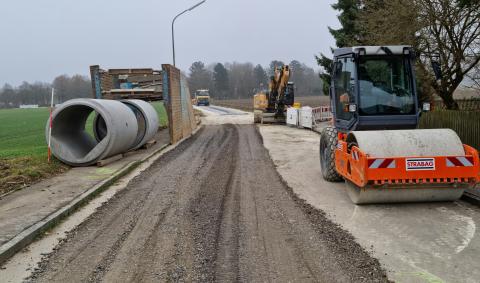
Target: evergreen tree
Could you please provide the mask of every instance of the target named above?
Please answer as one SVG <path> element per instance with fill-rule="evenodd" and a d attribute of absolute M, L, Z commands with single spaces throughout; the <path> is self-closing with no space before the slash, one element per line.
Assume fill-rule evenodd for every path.
<path fill-rule="evenodd" d="M 266 72 L 263 67 L 260 64 L 256 65 L 256 66 L 253 71 L 254 73 L 255 80 L 257 87 L 259 87 L 263 86 L 265 89 L 268 83 L 268 77 Z"/>
<path fill-rule="evenodd" d="M 303 73 L 303 69 L 305 67 L 300 62 L 296 60 L 292 60 L 289 65 L 289 66 L 293 73 L 299 74 L 299 75 Z"/>
<path fill-rule="evenodd" d="M 229 78 L 227 69 L 225 68 L 223 64 L 219 63 L 217 64 L 216 64 L 214 68 L 213 77 L 215 89 L 216 96 L 219 98 L 226 98 L 229 87 Z"/>
<path fill-rule="evenodd" d="M 329 91 L 331 82 L 331 78 L 333 65 L 333 60 L 329 58 L 322 54 L 319 55 L 321 56 L 315 56 L 317 61 L 318 65 L 322 67 L 322 70 L 319 75 L 323 83 L 322 88 L 323 94 L 325 95 L 329 95 Z"/>
<path fill-rule="evenodd" d="M 270 63 L 269 68 L 269 74 L 267 75 L 271 76 L 275 75 L 274 74 L 275 67 L 280 68 L 284 66 L 285 65 L 284 62 L 278 60 L 274 60 Z"/>
<path fill-rule="evenodd" d="M 362 1 L 358 0 L 338 0 L 338 3 L 332 4 L 332 8 L 340 12 L 338 18 L 342 28 L 336 29 L 329 27 L 329 31 L 335 39 L 337 47 L 341 48 L 342 47 L 361 45 L 363 40 L 362 31 L 358 24 L 358 18 L 362 5 Z M 315 56 L 318 64 L 322 67 L 323 71 L 319 74 L 323 82 L 323 91 L 325 95 L 328 95 L 330 86 L 333 60 L 323 54 L 319 56 Z"/>
<path fill-rule="evenodd" d="M 189 88 L 192 94 L 195 93 L 196 90 L 201 89 L 208 89 L 212 84 L 212 76 L 211 72 L 206 69 L 204 63 L 200 61 L 198 61 L 193 63 L 189 69 L 190 72 L 188 80 L 189 84 Z"/>
<path fill-rule="evenodd" d="M 362 40 L 362 30 L 359 26 L 357 21 L 361 10 L 362 5 L 362 1 L 358 0 L 339 0 L 336 4 L 332 4 L 332 8 L 340 12 L 338 18 L 342 28 L 336 29 L 329 27 L 329 30 L 333 37 L 335 38 L 337 47 L 341 48 L 342 47 L 352 46 L 361 44 Z"/>

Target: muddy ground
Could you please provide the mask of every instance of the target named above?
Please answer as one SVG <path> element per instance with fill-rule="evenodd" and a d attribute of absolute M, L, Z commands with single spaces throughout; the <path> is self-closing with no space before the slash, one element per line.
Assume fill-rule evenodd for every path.
<path fill-rule="evenodd" d="M 55 252 L 45 257 L 39 268 L 29 280 L 39 282 L 132 281 L 218 282 L 233 281 L 264 282 L 386 282 L 386 276 L 378 261 L 372 257 L 356 243 L 352 236 L 327 219 L 322 212 L 314 209 L 297 198 L 279 177 L 254 125 L 227 125 L 207 126 L 193 137 L 162 157 L 77 228 L 56 248 Z"/>

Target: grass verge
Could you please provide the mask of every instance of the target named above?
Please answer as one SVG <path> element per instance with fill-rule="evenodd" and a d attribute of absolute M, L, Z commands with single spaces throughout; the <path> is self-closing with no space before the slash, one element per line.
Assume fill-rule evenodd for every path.
<path fill-rule="evenodd" d="M 54 158 L 51 163 L 47 163 L 47 145 L 45 139 L 45 128 L 49 115 L 49 108 L 40 108 L 36 109 L 0 109 L 0 195 L 25 187 L 46 178 L 49 178 L 60 173 L 67 171 L 70 167 L 63 164 Z M 161 128 L 168 125 L 167 114 L 162 101 L 152 103 L 158 114 Z M 88 119 L 86 127 L 88 132 L 92 132 L 91 126 L 94 115 L 92 114 Z"/>

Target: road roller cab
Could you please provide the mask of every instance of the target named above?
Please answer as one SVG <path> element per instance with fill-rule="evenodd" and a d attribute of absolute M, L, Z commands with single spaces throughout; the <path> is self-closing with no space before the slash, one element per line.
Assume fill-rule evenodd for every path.
<path fill-rule="evenodd" d="M 415 129 L 418 122 L 419 116 L 419 110 L 416 92 L 414 69 L 414 52 L 410 46 L 366 46 L 362 47 L 342 48 L 334 51 L 334 64 L 330 96 L 332 101 L 336 127 L 339 131 L 346 132 L 354 130 Z"/>
<path fill-rule="evenodd" d="M 373 203 L 436 201 L 451 201 L 460 198 L 466 188 L 471 188 L 480 181 L 479 176 L 480 169 L 478 151 L 467 145 L 463 145 L 457 134 L 449 129 L 436 129 L 422 130 L 416 129 L 421 111 L 419 106 L 415 83 L 414 63 L 415 55 L 411 46 L 361 46 L 335 50 L 332 80 L 330 92 L 334 117 L 334 126 L 325 128 L 322 132 L 320 143 L 320 162 L 324 179 L 328 181 L 346 181 L 349 195 L 353 202 L 358 204 Z"/>

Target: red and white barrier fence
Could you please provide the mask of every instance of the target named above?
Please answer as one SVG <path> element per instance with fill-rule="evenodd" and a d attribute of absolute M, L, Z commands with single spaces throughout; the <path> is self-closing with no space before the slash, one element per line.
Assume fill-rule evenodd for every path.
<path fill-rule="evenodd" d="M 52 118 L 54 103 L 53 105 L 55 89 L 53 88 L 52 87 L 51 96 L 51 100 L 49 118 L 49 122 L 48 141 L 48 148 L 47 157 L 49 164 L 51 160 L 51 143 L 52 125 Z"/>
<path fill-rule="evenodd" d="M 329 106 L 322 106 L 318 107 L 312 108 L 312 113 L 314 124 L 321 122 L 327 121 L 331 120 L 333 116 L 332 114 L 331 107 Z"/>

